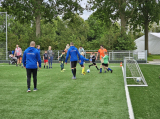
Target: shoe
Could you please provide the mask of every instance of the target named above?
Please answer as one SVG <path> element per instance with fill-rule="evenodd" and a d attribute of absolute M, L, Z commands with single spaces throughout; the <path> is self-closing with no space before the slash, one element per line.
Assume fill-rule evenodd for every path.
<path fill-rule="evenodd" d="M 37 91 L 37 87 L 36 89 L 35 87 L 33 91 Z"/>
<path fill-rule="evenodd" d="M 61 70 L 61 72 L 64 72 L 64 70 Z"/>
<path fill-rule="evenodd" d="M 106 72 L 107 71 L 103 72 L 106 73 Z"/>
<path fill-rule="evenodd" d="M 21 65 L 22 64 L 18 65 L 21 66 Z"/>
<path fill-rule="evenodd" d="M 103 72 L 98 72 L 101 73 Z"/>
<path fill-rule="evenodd" d="M 27 92 L 31 92 L 30 88 L 28 88 Z"/>
<path fill-rule="evenodd" d="M 109 72 L 109 69 L 106 70 Z"/>
<path fill-rule="evenodd" d="M 111 74 L 113 71 L 114 70 L 111 70 Z"/>
<path fill-rule="evenodd" d="M 50 67 L 49 68 L 50 70 Z"/>
<path fill-rule="evenodd" d="M 90 64 L 89 67 L 90 69 Z"/>
<path fill-rule="evenodd" d="M 73 78 L 76 80 L 76 77 Z"/>
<path fill-rule="evenodd" d="M 101 69 L 96 69 L 99 70 Z"/>
<path fill-rule="evenodd" d="M 52 68 L 52 67 L 51 66 L 51 68 Z"/>
<path fill-rule="evenodd" d="M 67 69 L 62 69 L 65 70 Z"/>
<path fill-rule="evenodd" d="M 71 78 L 74 79 L 74 76 Z"/>
<path fill-rule="evenodd" d="M 86 73 L 87 72 L 83 72 L 84 76 Z"/>

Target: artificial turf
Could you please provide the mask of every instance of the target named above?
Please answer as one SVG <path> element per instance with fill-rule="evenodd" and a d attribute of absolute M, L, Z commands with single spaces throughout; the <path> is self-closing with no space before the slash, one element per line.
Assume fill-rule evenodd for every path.
<path fill-rule="evenodd" d="M 129 87 L 129 91 L 132 104 L 132 105 L 136 119 L 159 119 L 160 117 L 160 112 L 159 114 L 160 108 L 160 81 L 159 77 L 160 75 L 159 70 L 160 72 L 160 66 L 158 65 L 140 64 L 141 71 L 142 71 L 146 81 L 148 85 L 148 87 Z"/>
<path fill-rule="evenodd" d="M 38 85 L 37 87 L 39 91 L 33 92 L 33 81 L 31 84 L 31 93 L 26 93 L 27 89 L 26 72 L 24 68 L 18 67 L 12 65 L 10 66 L 6 64 L 0 64 L 0 119 L 29 119 L 27 118 L 35 119 L 129 119 L 127 104 L 125 94 L 124 86 L 124 82 L 122 74 L 122 70 L 119 66 L 119 64 L 109 64 L 113 71 L 112 75 L 110 72 L 99 74 L 95 67 L 90 68 L 91 72 L 85 75 L 81 75 L 81 68 L 78 64 L 77 69 L 77 80 L 72 80 L 72 75 L 69 64 L 65 66 L 66 72 L 60 72 L 60 64 L 53 64 L 53 69 L 41 69 L 38 73 Z M 88 64 L 85 64 L 88 68 Z"/>

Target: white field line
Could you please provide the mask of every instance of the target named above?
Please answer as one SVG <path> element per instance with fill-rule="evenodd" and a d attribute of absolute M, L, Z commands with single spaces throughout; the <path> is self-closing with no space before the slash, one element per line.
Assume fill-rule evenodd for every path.
<path fill-rule="evenodd" d="M 127 103 L 128 107 L 129 117 L 131 119 L 135 119 L 134 116 L 134 114 L 132 106 L 130 97 L 127 84 L 125 77 L 124 79 L 124 83 L 126 95 Z M 122 65 L 123 78 L 124 76 L 124 70 Z"/>
<path fill-rule="evenodd" d="M 15 65 L 0 65 L 1 66 L 17 66 Z"/>

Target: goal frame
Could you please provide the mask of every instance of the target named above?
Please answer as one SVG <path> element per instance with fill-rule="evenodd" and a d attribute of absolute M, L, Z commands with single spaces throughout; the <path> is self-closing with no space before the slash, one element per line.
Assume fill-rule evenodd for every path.
<path fill-rule="evenodd" d="M 124 76 L 125 84 L 126 86 L 132 86 L 135 87 L 133 86 L 137 87 L 141 87 L 148 86 L 147 82 L 146 82 L 142 72 L 136 60 L 132 57 L 125 57 L 124 60 L 124 70 L 123 68 L 124 72 Z M 144 84 L 140 85 L 138 85 L 132 84 L 134 85 L 130 84 L 128 85 L 127 83 L 127 79 L 134 78 L 139 78 L 137 77 L 127 77 L 126 74 L 126 69 L 127 65 L 126 67 L 126 61 L 127 59 L 131 59 L 135 61 L 135 64 L 137 69 L 139 73 L 142 78 L 142 80 Z"/>
<path fill-rule="evenodd" d="M 0 12 L 0 14 L 6 14 L 6 60 L 8 60 L 8 48 L 7 45 L 8 47 L 7 41 L 8 43 L 7 36 L 7 12 Z"/>

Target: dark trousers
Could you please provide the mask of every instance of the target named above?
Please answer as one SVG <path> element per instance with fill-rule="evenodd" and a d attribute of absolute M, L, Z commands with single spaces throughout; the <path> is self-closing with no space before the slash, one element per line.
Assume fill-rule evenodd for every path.
<path fill-rule="evenodd" d="M 64 63 L 61 63 L 61 70 L 65 69 L 64 68 Z"/>
<path fill-rule="evenodd" d="M 27 69 L 27 84 L 28 88 L 30 88 L 31 78 L 31 74 L 33 74 L 33 78 L 34 88 L 37 88 L 37 69 Z"/>

